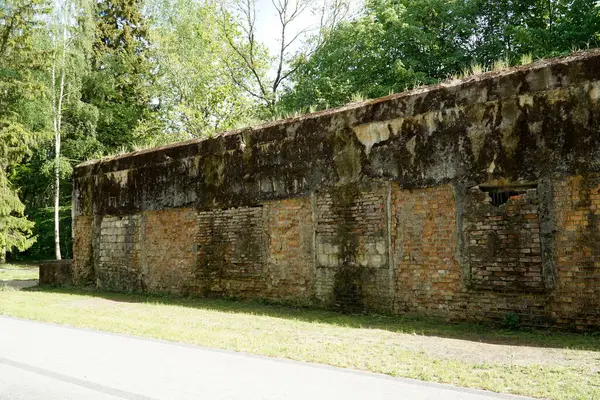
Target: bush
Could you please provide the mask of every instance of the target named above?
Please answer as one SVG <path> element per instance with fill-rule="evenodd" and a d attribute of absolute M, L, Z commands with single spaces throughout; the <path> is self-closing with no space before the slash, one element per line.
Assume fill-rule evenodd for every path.
<path fill-rule="evenodd" d="M 504 318 L 502 325 L 504 328 L 512 330 L 518 330 L 520 327 L 520 316 L 517 314 L 513 312 L 508 312 Z"/>

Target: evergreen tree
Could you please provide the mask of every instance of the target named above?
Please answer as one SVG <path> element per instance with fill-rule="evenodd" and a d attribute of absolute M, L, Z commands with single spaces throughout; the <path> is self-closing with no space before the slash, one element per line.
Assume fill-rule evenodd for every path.
<path fill-rule="evenodd" d="M 145 18 L 141 11 L 143 3 L 141 0 L 99 0 L 95 5 L 96 25 L 91 64 L 91 73 L 86 80 L 82 93 L 82 100 L 97 107 L 99 111 L 97 134 L 98 140 L 110 149 L 115 149 L 132 146 L 134 139 L 134 130 L 140 121 L 147 121 L 154 117 L 150 104 L 149 89 L 153 80 L 154 67 L 149 56 L 148 30 Z"/>
<path fill-rule="evenodd" d="M 23 252 L 35 242 L 32 236 L 33 223 L 24 216 L 25 207 L 18 196 L 18 192 L 9 179 L 11 169 L 29 153 L 30 133 L 25 130 L 22 125 L 6 120 L 0 120 L 0 161 L 3 165 L 0 169 L 0 263 L 6 262 L 6 252 L 15 249 Z"/>
<path fill-rule="evenodd" d="M 24 217 L 25 208 L 18 195 L 18 188 L 10 181 L 15 168 L 30 152 L 30 148 L 33 143 L 35 130 L 43 124 L 35 113 L 37 103 L 43 92 L 43 87 L 35 77 L 45 69 L 44 56 L 35 48 L 33 37 L 40 24 L 37 16 L 47 11 L 43 0 L 12 0 L 3 2 L 0 8 L 0 262 L 5 262 L 6 252 L 15 249 L 23 251 L 34 243 L 31 232 L 33 224 Z"/>

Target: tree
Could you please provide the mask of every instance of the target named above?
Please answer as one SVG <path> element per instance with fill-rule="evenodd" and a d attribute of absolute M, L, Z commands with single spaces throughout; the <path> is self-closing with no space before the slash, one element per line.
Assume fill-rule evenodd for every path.
<path fill-rule="evenodd" d="M 349 101 L 357 94 L 370 98 L 379 97 L 417 85 L 433 83 L 460 69 L 470 61 L 468 41 L 474 23 L 463 2 L 442 0 L 373 0 L 367 3 L 365 14 L 353 21 L 343 23 L 329 33 L 324 42 L 309 58 L 300 62 L 299 70 L 294 79 L 293 89 L 287 92 L 282 104 L 286 109 L 295 110 L 314 106 L 321 108 L 340 105 Z"/>
<path fill-rule="evenodd" d="M 252 115 L 250 108 L 251 103 L 239 87 L 233 84 L 227 76 L 223 60 L 228 60 L 230 66 L 235 63 L 230 47 L 213 33 L 217 30 L 216 5 L 209 2 L 200 3 L 183 0 L 154 0 L 148 2 L 146 13 L 150 15 L 149 36 L 153 45 L 152 55 L 157 61 L 158 69 L 157 78 L 152 88 L 151 97 L 158 103 L 157 108 L 162 122 L 154 132 L 144 132 L 139 128 L 137 141 L 143 144 L 156 144 L 183 138 L 206 136 L 214 132 L 233 128 L 236 124 Z M 239 74 L 235 77 L 239 81 L 246 81 L 247 77 Z"/>
<path fill-rule="evenodd" d="M 45 2 L 41 0 L 12 0 L 4 2 L 0 8 L 0 262 L 5 262 L 6 252 L 15 249 L 22 251 L 33 245 L 32 229 L 33 225 L 24 215 L 24 206 L 18 195 L 18 190 L 10 180 L 15 167 L 29 154 L 35 137 L 34 132 L 39 122 L 35 114 L 37 110 L 35 105 L 43 91 L 43 87 L 34 77 L 44 69 L 44 58 L 34 46 L 33 36 L 39 27 L 37 16 L 45 12 Z"/>
<path fill-rule="evenodd" d="M 271 0 L 279 22 L 278 37 L 279 47 L 274 55 L 270 55 L 267 47 L 258 41 L 256 23 L 257 7 L 256 0 L 233 0 L 228 7 L 222 6 L 220 17 L 221 35 L 233 51 L 234 56 L 240 66 L 234 66 L 229 59 L 224 60 L 227 71 L 231 80 L 249 95 L 265 107 L 268 113 L 274 114 L 281 93 L 286 83 L 296 72 L 300 64 L 295 61 L 295 51 L 304 42 L 303 53 L 308 54 L 321 44 L 322 32 L 333 27 L 343 20 L 349 9 L 347 0 L 339 0 L 318 2 L 314 0 Z M 310 12 L 317 13 L 321 25 L 293 29 L 293 25 L 305 14 Z M 251 82 L 242 81 L 238 77 L 241 70 L 251 75 Z M 237 29 L 230 29 L 232 16 Z M 309 35 L 316 30 L 318 35 Z"/>
<path fill-rule="evenodd" d="M 54 165 L 54 232 L 55 256 L 57 260 L 61 260 L 60 241 L 60 225 L 59 212 L 60 206 L 61 144 L 62 122 L 62 109 L 65 92 L 65 81 L 67 70 L 67 51 L 69 46 L 68 27 L 70 23 L 71 11 L 72 3 L 68 0 L 55 2 L 55 9 L 53 14 L 54 26 L 51 31 L 52 43 L 52 60 L 51 81 L 52 103 L 53 128 L 55 148 Z"/>
<path fill-rule="evenodd" d="M 91 2 L 87 0 L 54 0 L 54 7 L 49 24 L 50 32 L 50 50 L 52 55 L 50 81 L 51 103 L 54 140 L 54 158 L 51 164 L 54 178 L 54 240 L 55 256 L 57 260 L 61 260 L 60 231 L 60 197 L 61 177 L 71 174 L 71 166 L 68 160 L 63 157 L 61 150 L 63 131 L 63 121 L 64 105 L 67 100 L 75 104 L 79 101 L 83 73 L 87 70 L 87 57 L 91 47 L 89 23 L 91 15 Z"/>
<path fill-rule="evenodd" d="M 368 0 L 363 15 L 350 22 L 344 22 L 330 32 L 320 47 L 311 56 L 297 59 L 299 67 L 279 105 L 288 111 L 305 110 L 310 107 L 322 108 L 344 104 L 355 96 L 373 98 L 404 90 L 420 84 L 430 84 L 469 70 L 472 64 L 480 64 L 480 70 L 492 68 L 496 61 L 503 60 L 496 65 L 514 65 L 527 58 L 543 58 L 568 53 L 577 48 L 596 47 L 600 45 L 600 6 L 596 0 Z"/>
<path fill-rule="evenodd" d="M 15 249 L 23 251 L 32 245 L 35 240 L 32 236 L 33 223 L 24 217 L 25 208 L 18 196 L 18 192 L 9 180 L 9 175 L 12 167 L 23 159 L 29 152 L 29 144 L 30 134 L 21 125 L 5 120 L 0 120 L 0 161 L 3 165 L 0 169 L 0 263 L 6 262 L 6 252 Z"/>
<path fill-rule="evenodd" d="M 151 120 L 155 117 L 151 104 L 149 89 L 153 83 L 155 67 L 149 55 L 150 49 L 147 22 L 142 12 L 142 0 L 98 0 L 95 6 L 95 15 L 96 23 L 91 64 L 91 72 L 86 78 L 82 92 L 82 100 L 97 107 L 99 111 L 97 134 L 98 140 L 109 149 L 115 150 L 124 147 L 131 147 L 134 141 L 134 131 L 140 122 Z"/>
<path fill-rule="evenodd" d="M 523 55 L 530 55 L 534 58 L 544 58 L 563 54 L 579 49 L 600 46 L 599 36 L 600 28 L 599 6 L 597 0 L 469 0 L 468 3 L 477 23 L 472 33 L 473 58 L 483 65 L 489 65 L 499 59 L 504 59 L 510 64 L 516 64 Z"/>

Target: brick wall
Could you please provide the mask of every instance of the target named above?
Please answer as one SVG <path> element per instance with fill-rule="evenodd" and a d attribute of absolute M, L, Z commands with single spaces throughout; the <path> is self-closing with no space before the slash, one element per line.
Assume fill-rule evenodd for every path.
<path fill-rule="evenodd" d="M 143 245 L 141 254 L 142 260 L 142 276 L 144 288 L 150 292 L 159 293 L 166 292 L 176 294 L 199 294 L 195 279 L 197 252 L 196 234 L 197 230 L 197 211 L 187 208 L 145 212 L 142 216 L 142 239 Z"/>
<path fill-rule="evenodd" d="M 97 285 L 105 289 L 121 291 L 135 291 L 143 289 L 143 279 L 140 258 L 141 245 L 140 230 L 141 214 L 121 217 L 104 217 L 98 229 L 94 232 L 95 240 L 94 246 L 96 250 L 94 254 L 95 260 L 95 272 Z"/>
<path fill-rule="evenodd" d="M 82 215 L 74 218 L 72 226 L 73 238 L 73 277 L 72 277 L 74 285 L 83 285 L 95 283 L 94 267 L 92 246 L 94 217 Z"/>
<path fill-rule="evenodd" d="M 550 315 L 550 296 L 546 293 L 515 292 L 511 293 L 505 291 L 481 290 L 474 289 L 463 292 L 457 299 L 460 299 L 460 304 L 465 307 L 461 318 L 458 314 L 456 319 L 472 320 L 484 322 L 488 322 L 503 323 L 509 315 L 514 315 L 519 319 L 519 323 L 523 326 L 545 328 L 553 326 L 555 327 L 560 326 L 556 322 Z M 561 328 L 571 329 L 571 327 L 561 326 Z"/>
<path fill-rule="evenodd" d="M 574 325 L 580 330 L 600 326 L 600 175 L 580 176 L 565 178 L 557 181 L 554 186 L 554 207 L 556 214 L 556 230 L 555 248 L 557 260 L 556 288 L 552 295 L 552 316 L 557 323 L 565 326 Z"/>
<path fill-rule="evenodd" d="M 390 279 L 390 273 L 388 229 L 386 204 L 387 200 L 387 185 L 362 188 L 354 185 L 336 188 L 324 193 L 316 194 L 315 207 L 316 222 L 315 226 L 316 250 L 315 294 L 317 299 L 327 304 L 333 304 L 344 309 L 357 310 L 367 309 L 376 310 L 390 310 L 392 285 Z"/>
<path fill-rule="evenodd" d="M 457 313 L 456 295 L 461 289 L 461 274 L 457 258 L 457 212 L 454 191 L 451 185 L 445 185 L 441 187 L 411 190 L 401 190 L 397 185 L 392 192 L 392 236 L 395 264 L 395 290 L 396 294 L 395 311 L 432 315 L 451 315 Z"/>
<path fill-rule="evenodd" d="M 493 205 L 488 194 L 477 188 L 467 189 L 452 185 L 406 190 L 394 184 L 373 184 L 329 189 L 310 196 L 266 202 L 257 206 L 205 211 L 188 208 L 160 210 L 122 217 L 107 216 L 94 223 L 93 218 L 81 217 L 74 222 L 77 244 L 74 273 L 83 283 L 89 274 L 94 274 L 98 287 L 113 290 L 162 292 L 211 296 L 236 296 L 319 304 L 351 311 L 365 310 L 439 316 L 455 320 L 502 321 L 511 313 L 518 315 L 523 325 L 588 330 L 600 325 L 600 303 L 597 284 L 600 280 L 600 176 L 554 178 L 548 197 L 540 197 L 535 187 L 509 197 L 503 205 Z M 553 238 L 551 251 L 543 252 L 543 223 Z M 546 279 L 548 261 L 556 261 L 551 282 Z"/>
<path fill-rule="evenodd" d="M 486 195 L 477 189 L 465 191 L 447 185 L 439 187 L 406 191 L 396 187 L 392 193 L 392 236 L 396 270 L 396 295 L 394 312 L 438 316 L 453 320 L 468 320 L 501 322 L 511 313 L 517 315 L 523 325 L 540 327 L 555 326 L 550 315 L 550 299 L 548 291 L 532 290 L 526 283 L 535 282 L 535 288 L 539 289 L 540 264 L 536 269 L 536 274 L 528 273 L 521 267 L 515 267 L 513 257 L 507 259 L 496 257 L 487 262 L 482 262 L 480 246 L 488 247 L 486 242 L 472 243 L 473 237 L 481 237 L 480 230 L 500 232 L 513 218 L 511 227 L 524 237 L 517 245 L 537 249 L 539 244 L 531 230 L 539 231 L 539 227 L 524 216 L 533 214 L 537 196 L 530 191 L 528 199 L 524 196 L 510 200 L 511 205 L 498 208 L 485 201 Z M 491 265 L 493 273 L 502 272 L 495 279 L 507 284 L 495 284 L 477 277 Z M 512 272 L 517 279 L 505 280 Z M 529 258 L 523 259 L 523 263 L 530 263 Z M 515 240 L 503 235 L 502 239 Z"/>
<path fill-rule="evenodd" d="M 204 211 L 198 213 L 197 231 L 198 257 L 196 270 L 197 278 L 201 283 L 203 294 L 208 295 L 231 293 L 231 285 L 235 286 L 233 293 L 243 294 L 244 289 L 239 286 L 244 280 L 252 282 L 247 285 L 249 291 L 254 289 L 252 279 L 260 277 L 266 259 L 265 254 L 265 237 L 263 223 L 264 208 L 260 207 L 245 207 L 222 210 Z"/>
<path fill-rule="evenodd" d="M 589 329 L 600 326 L 600 178 L 600 50 L 565 57 L 398 94 L 257 127 L 85 163 L 74 170 L 73 216 L 74 248 L 73 272 L 76 284 L 93 283 L 106 289 L 291 300 L 345 309 L 435 315 L 453 319 L 500 321 L 515 312 L 526 325 Z M 497 205 L 482 189 L 494 187 L 519 192 Z"/>
<path fill-rule="evenodd" d="M 507 197 L 505 204 L 493 205 L 489 195 L 476 188 L 469 191 L 469 212 L 465 214 L 466 245 L 471 271 L 470 285 L 474 288 L 500 291 L 523 292 L 544 290 L 543 274 L 537 189 L 532 189 L 519 193 L 510 188 L 500 189 L 493 194 L 498 197 Z"/>
<path fill-rule="evenodd" d="M 268 211 L 265 223 L 268 241 L 267 256 L 264 269 L 265 279 L 264 291 L 258 294 L 259 297 L 264 297 L 275 300 L 291 300 L 305 303 L 310 301 L 313 295 L 314 257 L 314 244 L 313 215 L 310 197 L 304 197 L 270 202 L 265 205 Z"/>

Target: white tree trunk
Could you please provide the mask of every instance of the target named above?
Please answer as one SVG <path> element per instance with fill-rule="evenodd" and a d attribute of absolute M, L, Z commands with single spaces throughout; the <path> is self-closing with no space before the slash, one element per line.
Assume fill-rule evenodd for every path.
<path fill-rule="evenodd" d="M 53 58 L 52 73 L 52 81 L 54 109 L 54 119 L 53 123 L 55 140 L 55 151 L 54 174 L 55 181 L 54 204 L 54 230 L 55 256 L 57 260 L 61 260 L 60 237 L 60 166 L 61 144 L 62 118 L 62 106 L 64 98 L 67 62 L 66 58 L 67 44 L 67 30 L 69 7 L 69 3 L 67 0 L 64 5 L 62 20 L 59 25 L 61 30 L 60 35 L 62 36 L 60 46 L 60 61 L 56 56 Z M 58 89 L 56 86 L 56 75 L 57 63 L 60 70 L 60 80 Z M 58 96 L 56 96 L 56 90 L 58 90 Z M 58 47 L 55 42 L 55 49 Z M 58 31 L 56 36 L 59 36 Z"/>
<path fill-rule="evenodd" d="M 60 155 L 60 135 L 58 115 L 58 100 L 56 94 L 56 76 L 57 62 L 56 49 L 53 56 L 52 73 L 51 77 L 52 81 L 52 92 L 53 114 L 53 127 L 55 142 L 54 185 L 54 220 L 55 224 L 54 229 L 55 255 L 57 260 L 61 260 L 60 243 L 60 237 L 59 230 L 60 226 L 59 219 L 60 177 L 59 161 Z"/>
<path fill-rule="evenodd" d="M 54 228 L 55 256 L 57 260 L 61 260 L 60 237 L 60 221 L 59 217 L 60 205 L 60 170 L 59 166 L 60 150 L 60 132 L 59 130 L 55 136 L 55 149 L 56 153 L 55 158 L 55 173 L 54 214 L 55 225 Z"/>

